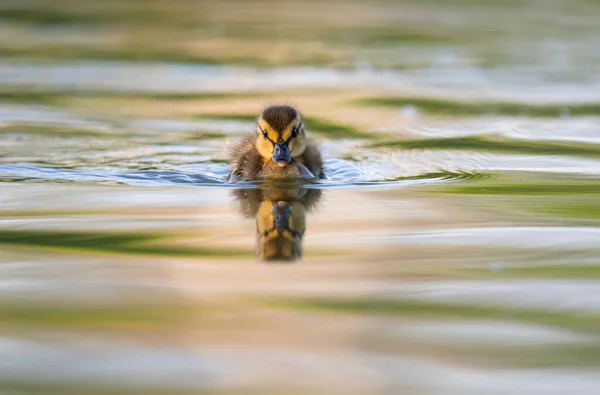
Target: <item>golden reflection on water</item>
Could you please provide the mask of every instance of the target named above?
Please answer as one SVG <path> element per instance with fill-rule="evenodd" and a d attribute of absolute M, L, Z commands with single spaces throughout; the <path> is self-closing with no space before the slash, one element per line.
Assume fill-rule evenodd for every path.
<path fill-rule="evenodd" d="M 320 199 L 322 194 L 320 190 L 300 187 L 292 188 L 285 188 L 273 186 L 259 189 L 243 189 L 235 190 L 233 194 L 239 205 L 241 213 L 245 216 L 256 220 L 256 256 L 260 259 L 266 261 L 290 262 L 301 258 L 303 253 L 302 243 L 306 228 L 306 214 L 316 206 Z"/>

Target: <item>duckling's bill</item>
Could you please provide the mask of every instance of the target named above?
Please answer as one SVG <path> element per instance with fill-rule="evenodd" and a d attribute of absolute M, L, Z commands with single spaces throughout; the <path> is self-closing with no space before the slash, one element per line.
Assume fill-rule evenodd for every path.
<path fill-rule="evenodd" d="M 281 167 L 285 167 L 291 160 L 291 156 L 287 142 L 282 144 L 275 144 L 273 154 L 272 161 Z"/>

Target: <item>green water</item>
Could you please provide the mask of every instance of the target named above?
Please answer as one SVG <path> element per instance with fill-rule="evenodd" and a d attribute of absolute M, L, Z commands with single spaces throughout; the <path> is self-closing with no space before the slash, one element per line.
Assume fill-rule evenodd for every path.
<path fill-rule="evenodd" d="M 592 1 L 493 1 L 261 2 L 44 1 L 0 3 L 0 394 L 592 394 L 600 391 L 600 83 L 598 79 L 600 2 Z M 229 148 L 253 129 L 257 113 L 271 103 L 294 103 L 304 114 L 308 135 L 319 143 L 326 159 L 327 180 L 299 185 L 225 185 Z M 297 258 L 291 261 L 263 261 L 265 232 L 278 214 L 295 241 L 276 253 Z"/>

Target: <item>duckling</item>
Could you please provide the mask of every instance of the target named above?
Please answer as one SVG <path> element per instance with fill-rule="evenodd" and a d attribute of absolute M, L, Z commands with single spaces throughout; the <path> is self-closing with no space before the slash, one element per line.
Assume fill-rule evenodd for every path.
<path fill-rule="evenodd" d="M 230 172 L 227 178 L 228 183 L 240 180 L 275 179 L 290 178 L 325 178 L 322 156 L 317 146 L 310 143 L 306 138 L 303 119 L 300 113 L 293 107 L 285 105 L 275 105 L 265 109 L 259 117 L 257 121 L 256 133 L 246 137 L 233 149 L 230 162 Z"/>

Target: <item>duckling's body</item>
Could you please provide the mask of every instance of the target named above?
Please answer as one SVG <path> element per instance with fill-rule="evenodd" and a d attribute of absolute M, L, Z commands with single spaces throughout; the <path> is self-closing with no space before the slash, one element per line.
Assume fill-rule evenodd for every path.
<path fill-rule="evenodd" d="M 305 152 L 300 156 L 292 159 L 287 165 L 282 167 L 275 163 L 271 159 L 264 158 L 255 147 L 257 136 L 246 136 L 233 150 L 230 164 L 231 169 L 228 181 L 245 180 L 254 180 L 268 178 L 324 178 L 322 157 L 317 147 L 308 143 Z"/>
<path fill-rule="evenodd" d="M 325 178 L 322 157 L 317 147 L 306 140 L 302 116 L 291 106 L 271 106 L 264 111 L 258 119 L 257 126 L 257 132 L 245 138 L 233 149 L 230 163 L 231 167 L 227 182 L 233 182 L 240 180 L 275 179 L 290 178 Z"/>

